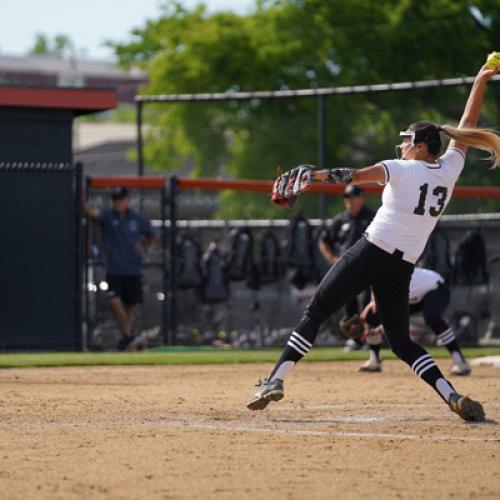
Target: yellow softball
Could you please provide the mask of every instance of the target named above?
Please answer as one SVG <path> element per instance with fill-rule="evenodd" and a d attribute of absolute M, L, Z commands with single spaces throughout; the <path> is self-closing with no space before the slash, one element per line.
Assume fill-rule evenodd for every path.
<path fill-rule="evenodd" d="M 486 67 L 490 69 L 493 69 L 497 67 L 500 67 L 500 52 L 493 52 L 488 55 L 486 63 Z"/>

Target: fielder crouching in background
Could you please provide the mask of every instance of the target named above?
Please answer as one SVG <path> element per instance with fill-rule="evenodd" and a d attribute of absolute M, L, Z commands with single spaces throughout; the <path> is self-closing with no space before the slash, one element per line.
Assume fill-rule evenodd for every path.
<path fill-rule="evenodd" d="M 463 355 L 460 348 L 453 329 L 442 317 L 450 302 L 450 290 L 442 276 L 434 271 L 415 267 L 410 281 L 409 292 L 409 311 L 411 316 L 422 311 L 425 323 L 436 336 L 438 345 L 446 347 L 452 357 L 451 375 L 464 376 L 471 374 L 470 367 Z M 368 326 L 367 342 L 370 352 L 370 359 L 360 367 L 360 371 L 371 372 L 381 372 L 381 362 L 380 349 L 382 341 L 383 329 L 377 313 L 375 301 L 372 299 L 360 316 L 361 320 L 366 322 Z"/>

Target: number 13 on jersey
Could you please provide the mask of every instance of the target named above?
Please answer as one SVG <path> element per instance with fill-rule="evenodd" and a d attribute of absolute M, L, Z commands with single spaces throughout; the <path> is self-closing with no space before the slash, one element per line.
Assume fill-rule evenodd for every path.
<path fill-rule="evenodd" d="M 436 199 L 437 205 L 429 207 L 429 214 L 434 217 L 439 216 L 445 207 L 448 190 L 445 186 L 437 186 L 432 190 L 432 194 Z M 421 216 L 425 215 L 425 206 L 428 193 L 429 189 L 429 184 L 425 183 L 419 187 L 420 191 L 420 196 L 418 201 L 418 205 L 414 209 L 413 213 Z"/>

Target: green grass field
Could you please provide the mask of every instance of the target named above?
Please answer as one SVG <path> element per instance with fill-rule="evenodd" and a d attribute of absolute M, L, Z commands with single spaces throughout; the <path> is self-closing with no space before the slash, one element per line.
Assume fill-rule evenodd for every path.
<path fill-rule="evenodd" d="M 197 349 L 181 348 L 159 348 L 137 353 L 69 352 L 39 353 L 8 353 L 0 354 L 0 368 L 39 367 L 133 365 L 185 365 L 216 364 L 273 362 L 279 357 L 280 349 L 234 349 L 224 350 L 206 347 Z M 314 349 L 303 359 L 308 362 L 327 361 L 363 360 L 368 356 L 367 351 L 344 352 L 341 348 L 319 347 Z M 500 355 L 500 348 L 466 348 L 462 350 L 468 359 L 480 356 Z M 449 358 L 448 352 L 442 348 L 429 348 L 431 355 L 436 358 Z M 395 359 L 394 355 L 388 350 L 382 350 L 383 359 Z"/>

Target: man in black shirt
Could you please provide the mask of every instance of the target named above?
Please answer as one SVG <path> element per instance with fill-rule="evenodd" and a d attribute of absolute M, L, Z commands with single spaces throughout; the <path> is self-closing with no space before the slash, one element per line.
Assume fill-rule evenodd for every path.
<path fill-rule="evenodd" d="M 329 229 L 324 231 L 319 240 L 319 248 L 323 256 L 328 263 L 332 265 L 361 237 L 372 220 L 375 214 L 372 210 L 365 206 L 365 192 L 359 185 L 348 184 L 344 192 L 344 200 L 345 210 L 337 215 L 333 220 Z M 345 306 L 345 317 L 350 318 L 355 315 L 360 313 L 370 300 L 370 291 L 367 290 L 360 295 L 361 305 L 359 304 L 358 297 L 354 299 Z M 362 346 L 360 341 L 357 346 L 350 346 L 356 348 Z"/>

